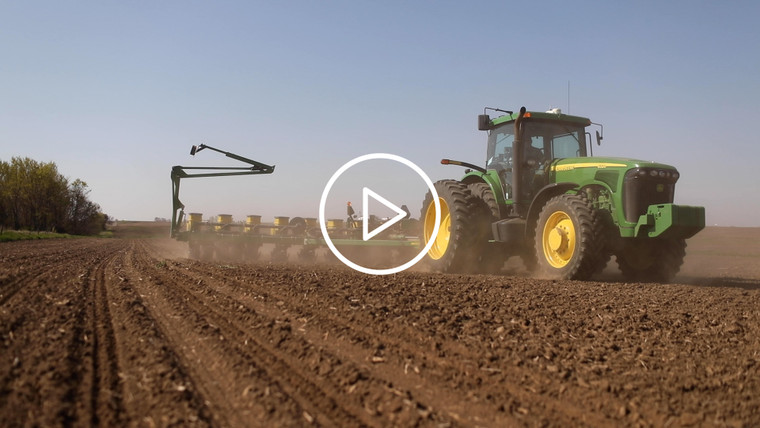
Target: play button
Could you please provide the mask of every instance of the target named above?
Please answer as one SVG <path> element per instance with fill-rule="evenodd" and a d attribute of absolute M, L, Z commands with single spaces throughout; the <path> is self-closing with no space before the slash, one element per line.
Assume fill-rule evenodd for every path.
<path fill-rule="evenodd" d="M 397 206 L 367 187 L 363 187 L 362 192 L 362 208 L 364 213 L 366 213 L 362 222 L 363 224 L 363 230 L 362 237 L 365 242 L 402 220 L 407 216 L 407 212 Z M 371 232 L 369 230 L 369 217 L 370 219 L 369 200 L 370 195 L 374 199 L 381 203 L 386 207 L 397 213 L 392 219 L 386 221 L 381 225 L 377 227 Z"/>
<path fill-rule="evenodd" d="M 384 275 L 397 273 L 409 268 L 421 260 L 434 244 L 440 227 L 441 209 L 438 195 L 432 181 L 417 165 L 407 159 L 397 155 L 382 153 L 374 153 L 357 157 L 349 161 L 339 168 L 332 176 L 325 187 L 320 200 L 319 213 L 319 224 L 324 241 L 335 257 L 352 269 L 371 275 Z M 328 196 L 333 186 L 341 175 L 361 162 L 380 160 L 396 162 L 413 171 L 423 182 L 432 195 L 436 213 L 434 227 L 426 244 L 415 257 L 398 266 L 381 269 L 369 268 L 356 263 L 341 253 L 329 233 L 325 214 Z M 408 212 L 394 204 L 384 197 L 367 187 L 367 183 L 363 183 L 362 190 L 362 209 L 363 213 L 362 228 L 362 242 L 357 237 L 355 242 L 376 248 L 382 248 L 389 242 L 377 236 L 407 217 Z M 370 231 L 369 227 L 370 211 L 370 202 L 372 198 L 397 215 L 392 217 Z M 338 245 L 351 247 L 352 242 L 346 239 L 339 239 Z M 375 173 L 374 178 L 386 176 Z M 390 174 L 387 181 L 392 181 Z M 404 182 L 404 186 L 408 186 L 408 182 Z"/>

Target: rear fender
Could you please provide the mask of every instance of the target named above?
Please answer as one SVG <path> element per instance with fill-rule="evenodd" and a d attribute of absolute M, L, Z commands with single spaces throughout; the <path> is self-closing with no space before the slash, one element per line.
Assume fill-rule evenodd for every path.
<path fill-rule="evenodd" d="M 486 173 L 484 173 L 473 171 L 465 175 L 461 181 L 465 184 L 482 183 L 486 183 L 491 189 L 499 206 L 500 212 L 500 217 L 504 218 L 507 214 L 508 209 L 506 200 L 504 196 L 504 192 L 500 181 L 498 177 L 498 173 L 494 170 L 490 170 Z"/>

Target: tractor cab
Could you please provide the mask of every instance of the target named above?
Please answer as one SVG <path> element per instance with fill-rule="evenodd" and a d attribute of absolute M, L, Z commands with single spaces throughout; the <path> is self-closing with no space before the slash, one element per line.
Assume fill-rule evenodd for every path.
<path fill-rule="evenodd" d="M 522 200 L 531 200 L 538 190 L 549 183 L 548 177 L 549 167 L 555 159 L 587 156 L 587 148 L 585 127 L 591 123 L 588 119 L 572 116 L 562 115 L 558 108 L 546 113 L 526 112 L 521 125 L 519 140 L 522 150 L 515 148 L 515 128 L 516 115 L 503 116 L 494 120 L 492 125 L 485 128 L 489 131 L 487 153 L 486 168 L 497 172 L 503 187 L 505 200 L 513 200 L 515 187 L 519 187 Z M 520 153 L 520 169 L 515 164 L 517 160 L 515 154 Z M 515 179 L 520 179 L 521 186 L 515 186 Z M 519 177 L 515 177 L 515 171 L 519 169 Z"/>

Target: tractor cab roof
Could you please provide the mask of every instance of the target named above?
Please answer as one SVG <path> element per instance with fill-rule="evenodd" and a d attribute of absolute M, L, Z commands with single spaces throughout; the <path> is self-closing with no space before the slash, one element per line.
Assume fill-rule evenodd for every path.
<path fill-rule="evenodd" d="M 569 122 L 584 126 L 589 126 L 592 122 L 588 118 L 563 114 L 560 109 L 553 109 L 546 112 L 526 112 L 524 116 L 524 120 L 544 120 Z M 513 122 L 519 117 L 519 112 L 513 112 L 513 113 L 501 116 L 490 120 L 491 128 L 507 123 Z"/>

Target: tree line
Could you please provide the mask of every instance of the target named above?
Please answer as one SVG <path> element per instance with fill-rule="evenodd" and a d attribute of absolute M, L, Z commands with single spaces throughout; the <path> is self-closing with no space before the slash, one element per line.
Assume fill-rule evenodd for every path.
<path fill-rule="evenodd" d="M 5 229 L 41 231 L 48 231 L 81 235 L 93 235 L 103 231 L 109 219 L 107 215 L 102 213 L 99 205 L 89 200 L 88 195 L 90 191 L 86 183 L 79 179 L 71 181 L 60 173 L 54 162 L 39 162 L 29 158 L 14 157 L 8 162 L 0 160 L 0 232 Z"/>

